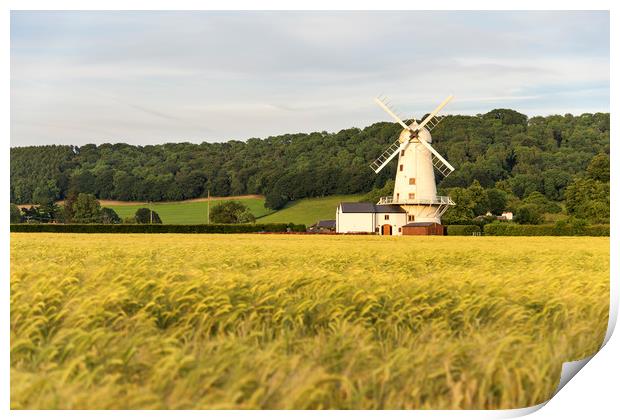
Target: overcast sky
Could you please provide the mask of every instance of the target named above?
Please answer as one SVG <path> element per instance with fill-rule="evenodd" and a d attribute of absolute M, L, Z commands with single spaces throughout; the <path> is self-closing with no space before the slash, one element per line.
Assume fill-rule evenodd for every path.
<path fill-rule="evenodd" d="M 295 132 L 334 131 L 355 126 L 360 128 L 388 118 L 371 99 L 382 93 L 388 96 L 403 116 L 419 118 L 452 93 L 456 96 L 445 113 L 476 114 L 500 107 L 515 109 L 530 116 L 539 115 L 609 111 L 609 16 L 607 12 L 109 12 L 52 12 L 12 11 L 11 16 L 11 146 L 23 145 L 122 142 L 137 144 L 239 140 Z"/>

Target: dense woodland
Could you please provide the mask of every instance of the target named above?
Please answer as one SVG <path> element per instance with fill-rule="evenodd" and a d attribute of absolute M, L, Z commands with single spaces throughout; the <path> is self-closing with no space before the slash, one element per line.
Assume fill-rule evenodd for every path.
<path fill-rule="evenodd" d="M 215 195 L 265 194 L 267 207 L 276 209 L 295 199 L 335 194 L 380 193 L 389 190 L 397 162 L 391 162 L 378 176 L 367 166 L 396 139 L 401 129 L 398 124 L 377 123 L 363 129 L 351 128 L 332 133 L 293 134 L 220 143 L 169 143 L 161 145 L 134 146 L 121 143 L 89 144 L 79 147 L 61 145 L 11 148 L 11 203 L 48 203 L 52 200 L 64 199 L 70 191 L 94 194 L 98 199 L 170 201 Z M 455 220 L 469 218 L 490 210 L 515 209 L 529 205 L 603 223 L 609 220 L 609 179 L 610 121 L 608 113 L 538 117 L 530 118 L 513 110 L 499 109 L 474 116 L 447 116 L 433 131 L 433 145 L 457 170 L 439 183 L 440 191 L 451 195 L 459 205 L 446 216 Z"/>

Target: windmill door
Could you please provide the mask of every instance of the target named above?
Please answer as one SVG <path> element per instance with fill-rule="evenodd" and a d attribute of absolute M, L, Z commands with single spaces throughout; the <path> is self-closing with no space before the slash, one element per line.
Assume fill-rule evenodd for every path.
<path fill-rule="evenodd" d="M 392 226 L 389 224 L 384 224 L 382 227 L 382 235 L 391 235 L 392 233 Z"/>

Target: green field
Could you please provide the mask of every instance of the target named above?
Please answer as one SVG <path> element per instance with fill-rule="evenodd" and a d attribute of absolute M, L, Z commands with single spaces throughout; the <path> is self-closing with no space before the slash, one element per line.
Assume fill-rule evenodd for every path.
<path fill-rule="evenodd" d="M 601 345 L 607 326 L 609 303 L 609 238 L 563 237 L 402 237 L 311 235 L 49 234 L 12 233 L 10 239 L 10 406 L 14 409 L 503 409 L 536 405 L 550 398 L 558 383 L 562 363 L 594 354 Z"/>
<path fill-rule="evenodd" d="M 187 201 L 183 202 L 161 203 L 152 203 L 151 208 L 159 214 L 164 224 L 200 224 L 207 223 L 207 209 L 208 203 L 205 201 Z M 255 217 L 260 217 L 273 211 L 265 208 L 263 198 L 235 198 L 236 201 L 240 201 L 247 206 Z M 123 204 L 121 205 L 112 205 L 106 206 L 115 210 L 120 217 L 123 218 L 134 215 L 137 209 L 150 206 L 146 204 Z M 215 206 L 219 201 L 224 199 L 219 198 L 210 201 L 210 205 Z"/>
<path fill-rule="evenodd" d="M 326 197 L 301 199 L 290 203 L 283 209 L 259 219 L 260 223 L 272 223 L 289 222 L 303 224 L 310 226 L 320 220 L 336 219 L 336 211 L 337 205 L 341 202 L 351 201 L 356 202 L 363 196 L 359 195 L 335 195 Z"/>
<path fill-rule="evenodd" d="M 248 206 L 256 218 L 258 223 L 295 223 L 309 226 L 320 220 L 335 219 L 337 205 L 342 201 L 358 201 L 361 196 L 357 195 L 341 195 L 327 197 L 303 199 L 291 202 L 283 209 L 275 212 L 264 207 L 264 198 L 248 198 L 234 199 Z M 206 223 L 207 217 L 207 202 L 187 201 L 183 202 L 163 203 L 152 203 L 152 209 L 158 213 L 165 224 L 199 224 Z M 106 205 L 116 211 L 121 218 L 132 216 L 138 208 L 149 206 L 145 204 L 124 204 L 120 205 Z M 211 201 L 211 206 L 217 205 L 218 200 L 227 200 L 227 198 L 220 198 Z"/>

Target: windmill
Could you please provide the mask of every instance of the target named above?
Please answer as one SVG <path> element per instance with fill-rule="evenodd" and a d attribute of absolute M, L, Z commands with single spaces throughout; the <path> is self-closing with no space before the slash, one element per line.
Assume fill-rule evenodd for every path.
<path fill-rule="evenodd" d="M 378 174 L 391 160 L 398 156 L 398 162 L 395 179 L 395 185 L 393 195 L 388 197 L 382 197 L 377 204 L 392 204 L 400 206 L 407 212 L 407 222 L 428 222 L 441 224 L 441 217 L 450 206 L 455 204 L 450 197 L 437 195 L 434 170 L 436 169 L 444 178 L 454 171 L 454 167 L 431 146 L 432 140 L 430 132 L 437 126 L 443 117 L 437 114 L 454 98 L 451 94 L 419 124 L 415 120 L 407 124 L 395 113 L 386 98 L 375 98 L 375 102 L 399 124 L 403 127 L 398 139 L 369 166 Z"/>

